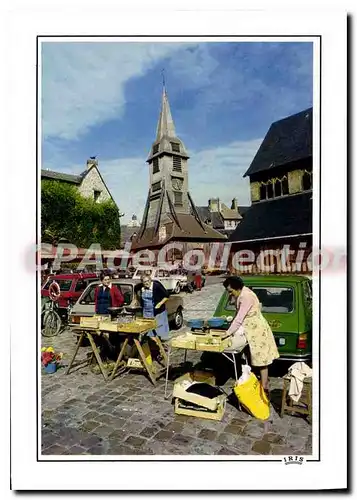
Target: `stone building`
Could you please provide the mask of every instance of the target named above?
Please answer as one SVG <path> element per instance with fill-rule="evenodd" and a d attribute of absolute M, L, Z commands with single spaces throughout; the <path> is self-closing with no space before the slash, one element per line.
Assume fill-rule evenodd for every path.
<path fill-rule="evenodd" d="M 245 206 L 239 206 L 236 198 L 233 199 L 230 208 L 218 198 L 212 198 L 208 200 L 208 206 L 198 206 L 197 209 L 200 216 L 203 222 L 211 226 L 216 230 L 229 237 L 242 220 L 245 213 L 249 207 Z"/>
<path fill-rule="evenodd" d="M 195 248 L 204 248 L 205 244 L 215 241 L 225 241 L 226 237 L 202 221 L 189 191 L 188 176 L 188 153 L 184 144 L 177 136 L 170 109 L 167 93 L 164 86 L 162 97 L 161 111 L 158 122 L 155 141 L 152 145 L 147 161 L 149 168 L 149 190 L 142 223 L 137 237 L 133 242 L 133 250 L 152 249 L 159 249 L 170 242 L 179 241 L 183 243 L 183 252 Z M 179 259 L 183 256 L 176 254 L 172 258 Z"/>
<path fill-rule="evenodd" d="M 80 194 L 85 197 L 91 197 L 99 203 L 111 200 L 115 203 L 113 198 L 100 173 L 98 166 L 98 160 L 93 157 L 87 160 L 87 169 L 78 175 L 66 174 L 45 169 L 41 169 L 41 180 L 52 180 L 74 185 L 77 187 Z"/>
<path fill-rule="evenodd" d="M 267 272 L 263 270 L 269 268 L 271 272 L 309 272 L 307 258 L 311 254 L 312 240 L 312 183 L 313 177 L 312 148 L 312 107 L 301 112 L 273 123 L 267 133 L 249 168 L 245 174 L 250 179 L 251 207 L 247 210 L 243 219 L 229 239 L 232 244 L 232 257 L 239 250 L 251 250 L 255 255 L 254 264 L 246 267 L 245 272 Z M 264 255 L 264 260 L 256 261 L 259 255 Z M 286 255 L 288 245 L 291 254 Z M 230 269 L 234 272 L 234 265 Z"/>
<path fill-rule="evenodd" d="M 125 225 L 121 224 L 121 248 L 124 248 L 125 244 L 129 242 L 131 242 L 136 238 L 141 225 L 141 224 L 138 220 L 136 215 L 134 214 L 133 213 L 132 219 Z"/>

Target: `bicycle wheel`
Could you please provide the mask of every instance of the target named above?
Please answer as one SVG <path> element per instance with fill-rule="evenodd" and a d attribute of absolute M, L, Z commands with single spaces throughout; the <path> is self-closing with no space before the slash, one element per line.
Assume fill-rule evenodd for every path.
<path fill-rule="evenodd" d="M 61 326 L 61 319 L 57 312 L 52 310 L 53 311 L 48 311 L 45 313 L 43 323 L 44 321 L 44 326 L 42 331 L 42 335 L 46 337 L 50 337 L 55 336 L 59 333 Z"/>

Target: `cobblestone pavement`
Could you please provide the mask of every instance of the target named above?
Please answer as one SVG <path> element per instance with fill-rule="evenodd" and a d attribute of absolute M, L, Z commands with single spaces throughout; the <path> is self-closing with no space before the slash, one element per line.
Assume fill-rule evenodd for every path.
<path fill-rule="evenodd" d="M 271 419 L 264 423 L 239 410 L 228 401 L 222 422 L 176 415 L 171 400 L 164 398 L 164 378 L 159 380 L 155 388 L 143 374 L 129 372 L 106 384 L 101 374 L 94 374 L 87 366 L 65 376 L 65 368 L 75 349 L 75 338 L 69 330 L 52 339 L 42 338 L 42 346 L 52 346 L 57 350 L 64 352 L 63 366 L 54 374 L 42 374 L 42 455 L 249 455 L 287 455 L 291 454 L 308 455 L 312 454 L 312 426 L 304 419 L 298 416 L 286 415 L 281 419 L 278 414 L 281 396 L 282 380 L 278 377 L 270 377 L 272 404 Z M 222 291 L 221 284 L 215 284 L 191 295 L 184 296 L 185 318 L 199 317 L 208 318 L 212 315 Z M 177 350 L 173 358 L 173 365 L 180 363 L 183 353 Z M 223 387 L 232 394 L 232 379 L 228 379 Z M 193 352 L 188 357 L 189 362 L 199 361 L 200 356 Z M 222 362 L 222 356 L 214 354 L 216 361 Z M 89 348 L 82 347 L 83 359 Z"/>

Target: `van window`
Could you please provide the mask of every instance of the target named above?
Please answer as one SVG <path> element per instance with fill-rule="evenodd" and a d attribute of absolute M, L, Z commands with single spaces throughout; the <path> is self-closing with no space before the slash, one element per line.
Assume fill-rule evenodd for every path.
<path fill-rule="evenodd" d="M 250 288 L 257 296 L 262 306 L 262 313 L 289 313 L 294 311 L 294 292 L 293 288 L 287 287 L 263 287 L 251 286 Z M 236 309 L 236 298 L 233 296 L 229 296 L 225 309 L 235 311 Z"/>
<path fill-rule="evenodd" d="M 76 285 L 75 290 L 75 292 L 83 292 L 87 286 L 88 284 L 88 282 L 83 280 L 79 280 Z"/>

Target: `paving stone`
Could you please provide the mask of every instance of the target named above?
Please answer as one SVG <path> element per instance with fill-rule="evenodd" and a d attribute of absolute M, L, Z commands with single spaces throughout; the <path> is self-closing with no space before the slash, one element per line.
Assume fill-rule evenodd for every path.
<path fill-rule="evenodd" d="M 217 435 L 217 431 L 212 430 L 208 429 L 202 429 L 198 435 L 198 438 L 203 439 L 210 440 L 208 441 L 213 441 L 216 439 Z"/>
<path fill-rule="evenodd" d="M 135 448 L 140 448 L 145 442 L 146 444 L 146 439 L 142 438 L 143 437 L 134 436 L 130 435 L 125 441 L 125 444 L 131 446 Z"/>
<path fill-rule="evenodd" d="M 113 428 L 105 424 L 101 424 L 100 426 L 95 429 L 94 434 L 99 436 L 102 437 L 107 437 L 113 432 Z"/>
<path fill-rule="evenodd" d="M 224 432 L 229 433 L 231 433 L 235 435 L 239 435 L 243 433 L 244 427 L 242 426 L 233 425 L 229 424 L 224 428 Z"/>
<path fill-rule="evenodd" d="M 175 422 L 171 422 L 171 423 L 167 425 L 164 429 L 165 431 L 176 432 L 178 433 L 182 431 L 184 426 L 184 424 L 183 423 Z"/>
<path fill-rule="evenodd" d="M 266 433 L 268 434 L 264 434 L 262 440 L 270 443 L 277 444 L 285 444 L 285 439 L 280 435 L 272 433 Z"/>
<path fill-rule="evenodd" d="M 251 422 L 248 422 L 244 428 L 242 428 L 242 435 L 249 437 L 256 438 L 261 438 L 265 432 L 264 425 L 259 422 L 255 421 Z"/>
<path fill-rule="evenodd" d="M 81 430 L 90 432 L 91 431 L 95 429 L 101 425 L 100 423 L 92 420 L 87 420 L 89 421 L 85 421 L 81 426 Z"/>
<path fill-rule="evenodd" d="M 223 445 L 227 445 L 230 446 L 234 445 L 237 441 L 237 436 L 234 434 L 227 432 L 222 432 L 218 437 L 217 441 Z"/>
<path fill-rule="evenodd" d="M 64 453 L 67 449 L 65 446 L 61 446 L 61 445 L 56 444 L 51 446 L 50 447 L 43 450 L 42 449 L 42 454 L 47 455 L 60 455 Z"/>
<path fill-rule="evenodd" d="M 197 437 L 199 433 L 200 433 L 202 429 L 197 427 L 192 426 L 188 424 L 187 425 L 186 424 L 181 432 L 182 435 L 186 436 Z"/>
<path fill-rule="evenodd" d="M 255 440 L 248 437 L 242 436 L 238 436 L 238 437 L 234 446 L 235 449 L 241 454 L 249 454 L 251 450 Z"/>
<path fill-rule="evenodd" d="M 189 446 L 192 442 L 192 437 L 183 435 L 181 434 L 175 434 L 171 440 L 170 441 L 172 444 L 185 447 Z"/>
<path fill-rule="evenodd" d="M 68 451 L 67 454 L 72 455 L 79 455 L 84 453 L 87 452 L 87 448 L 77 445 L 75 445 L 68 449 Z"/>
<path fill-rule="evenodd" d="M 247 424 L 248 420 L 249 419 L 236 417 L 230 421 L 230 425 L 234 425 L 236 426 L 243 427 Z"/>
<path fill-rule="evenodd" d="M 218 452 L 217 455 L 237 455 L 237 452 L 234 450 L 230 448 L 226 447 L 222 447 Z"/>
<path fill-rule="evenodd" d="M 156 440 L 163 441 L 167 441 L 171 439 L 172 437 L 172 433 L 168 431 L 162 430 L 161 430 L 154 436 Z"/>
<path fill-rule="evenodd" d="M 270 443 L 266 441 L 256 441 L 253 445 L 252 447 L 252 451 L 260 454 L 264 454 L 265 455 L 270 453 L 271 447 Z"/>

